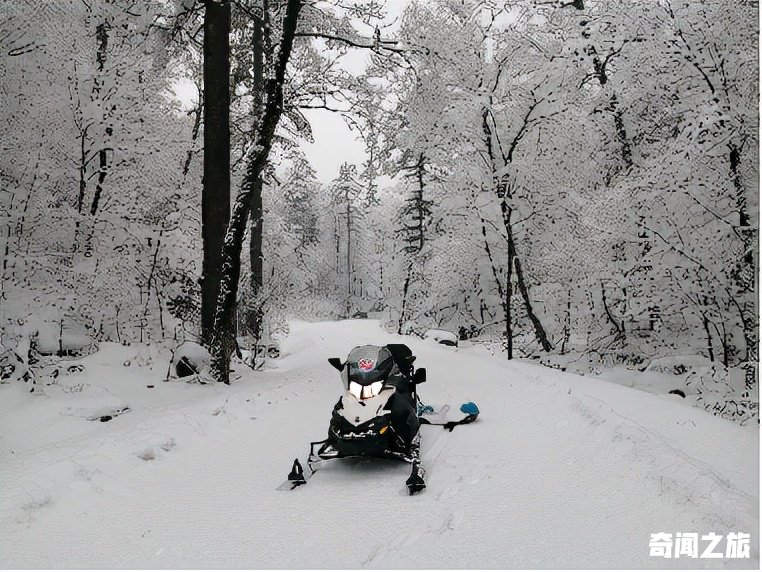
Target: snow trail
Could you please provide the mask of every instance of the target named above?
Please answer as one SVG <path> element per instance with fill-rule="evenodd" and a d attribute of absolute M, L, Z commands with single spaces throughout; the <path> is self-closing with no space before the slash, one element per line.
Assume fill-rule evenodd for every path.
<path fill-rule="evenodd" d="M 30 397 L 17 385 L 0 387 L 0 491 L 0 567 L 193 567 L 546 568 L 756 567 L 758 563 L 758 428 L 741 427 L 686 405 L 673 396 L 658 396 L 596 379 L 562 373 L 525 362 L 507 363 L 473 349 L 457 349 L 384 332 L 373 320 L 316 323 L 295 322 L 274 368 L 259 373 L 239 369 L 241 378 L 228 387 L 161 383 L 167 364 L 156 356 L 152 365 L 124 367 L 125 356 L 138 350 L 112 345 L 82 361 L 87 369 L 76 381 L 86 385 L 78 395 L 51 385 L 46 396 Z M 473 399 L 483 412 L 477 422 L 449 433 L 437 427 L 422 427 L 422 452 L 428 487 L 421 495 L 408 497 L 404 484 L 410 467 L 388 460 L 338 460 L 324 464 L 307 485 L 290 492 L 277 491 L 295 456 L 305 461 L 309 441 L 324 438 L 332 407 L 342 392 L 338 376 L 325 359 L 345 356 L 354 345 L 406 342 L 418 357 L 416 365 L 428 369 L 428 381 L 419 389 L 424 402 L 458 404 Z M 752 560 L 663 559 L 648 557 L 650 532 L 752 533 Z M 72 412 L 128 404 L 131 410 L 105 423 L 88 421 Z"/>

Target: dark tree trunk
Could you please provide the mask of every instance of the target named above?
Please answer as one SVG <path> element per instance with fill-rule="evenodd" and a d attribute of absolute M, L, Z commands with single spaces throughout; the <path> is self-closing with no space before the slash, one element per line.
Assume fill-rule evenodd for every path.
<path fill-rule="evenodd" d="M 351 252 L 352 241 L 351 230 L 351 207 L 349 189 L 348 183 L 345 191 L 346 213 L 346 225 L 347 239 L 346 262 L 347 290 L 346 313 L 347 318 L 351 317 L 351 304 L 352 292 L 351 283 L 352 275 Z"/>
<path fill-rule="evenodd" d="M 709 327 L 710 323 L 706 313 L 702 313 L 702 323 L 705 331 L 706 337 L 708 356 L 710 361 L 714 362 L 715 360 L 714 350 L 711 332 Z"/>
<path fill-rule="evenodd" d="M 518 136 L 513 142 L 507 156 L 501 151 L 503 165 L 498 164 L 493 143 L 493 133 L 489 123 L 489 110 L 485 108 L 482 115 L 484 136 L 493 176 L 493 182 L 496 194 L 501 202 L 501 208 L 502 218 L 508 244 L 507 255 L 505 299 L 504 305 L 505 317 L 505 335 L 507 354 L 509 360 L 513 358 L 513 344 L 512 311 L 511 305 L 513 293 L 513 286 L 512 282 L 514 269 L 516 273 L 517 284 L 523 299 L 527 313 L 534 327 L 536 338 L 546 352 L 552 349 L 546 333 L 539 318 L 533 310 L 520 261 L 517 255 L 511 219 L 513 210 L 508 203 L 511 196 L 507 175 L 496 176 L 500 166 L 504 167 L 511 163 L 515 146 L 518 141 Z"/>
<path fill-rule="evenodd" d="M 235 337 L 234 320 L 240 274 L 240 260 L 253 190 L 252 182 L 261 179 L 272 145 L 275 131 L 283 110 L 283 86 L 285 79 L 286 66 L 290 57 L 302 0 L 287 0 L 279 56 L 272 76 L 268 78 L 265 88 L 265 104 L 261 122 L 257 125 L 256 144 L 247 160 L 247 169 L 243 184 L 235 201 L 222 248 L 219 294 L 215 312 L 211 348 L 211 373 L 218 382 L 229 383 L 230 357 L 235 348 Z"/>
<path fill-rule="evenodd" d="M 202 338 L 206 343 L 210 342 L 214 325 L 215 311 L 220 285 L 222 264 L 221 256 L 226 227 L 230 214 L 230 132 L 229 121 L 230 91 L 229 87 L 230 63 L 229 35 L 230 29 L 230 3 L 226 0 L 222 2 L 207 1 L 204 18 L 204 107 L 204 154 L 202 202 L 202 226 L 203 258 L 201 288 L 201 326 Z"/>
<path fill-rule="evenodd" d="M 506 275 L 505 301 L 504 303 L 506 320 L 505 321 L 505 335 L 508 361 L 513 359 L 513 335 L 512 312 L 513 282 L 513 273 L 515 253 L 515 248 L 511 228 L 511 217 L 512 213 L 511 208 L 507 206 L 504 195 L 501 207 L 505 229 L 508 233 L 508 245 Z"/>
<path fill-rule="evenodd" d="M 109 164 L 107 151 L 108 143 L 113 134 L 113 128 L 109 125 L 105 130 L 105 135 L 102 147 L 98 152 L 99 164 L 98 178 L 96 183 L 96 187 L 91 205 L 90 212 L 93 216 L 97 213 Z M 96 58 L 97 60 L 97 69 L 99 73 L 103 73 L 107 58 L 108 44 L 108 34 L 110 27 L 109 22 L 103 22 L 98 25 L 96 30 L 97 50 Z M 97 78 L 94 84 L 94 91 L 98 96 L 100 93 L 100 84 Z"/>
<path fill-rule="evenodd" d="M 742 259 L 738 261 L 733 273 L 736 284 L 740 292 L 741 302 L 739 306 L 743 328 L 744 341 L 746 346 L 745 366 L 745 381 L 747 388 L 752 389 L 757 383 L 759 351 L 758 344 L 758 314 L 757 301 L 758 283 L 757 264 L 755 260 L 755 253 L 758 247 L 756 232 L 754 227 L 751 223 L 751 217 L 748 210 L 746 189 L 741 178 L 741 146 L 734 143 L 729 143 L 729 156 L 730 174 L 736 194 L 736 205 L 738 210 L 739 226 L 739 231 L 743 240 L 744 252 Z"/>
<path fill-rule="evenodd" d="M 414 163 L 404 167 L 405 177 L 412 182 L 412 192 L 410 198 L 406 199 L 404 210 L 405 221 L 402 231 L 404 243 L 403 251 L 408 259 L 408 269 L 404 288 L 402 312 L 399 323 L 401 328 L 403 323 L 411 286 L 419 281 L 422 276 L 419 271 L 413 272 L 414 266 L 425 264 L 425 260 L 420 257 L 425 243 L 427 222 L 431 213 L 431 201 L 426 200 L 426 187 L 425 182 L 426 166 L 426 159 L 425 154 L 421 152 Z"/>
<path fill-rule="evenodd" d="M 249 182 L 252 190 L 250 205 L 251 214 L 250 225 L 250 244 L 249 253 L 251 274 L 250 279 L 250 287 L 251 301 L 247 314 L 247 324 L 249 335 L 253 338 L 255 345 L 259 343 L 262 337 L 262 322 L 264 313 L 261 300 L 261 293 L 263 285 L 263 226 L 262 179 L 259 177 Z M 263 114 L 263 63 L 262 21 L 257 18 L 254 23 L 253 44 L 253 86 L 254 98 L 253 105 L 258 126 Z"/>
<path fill-rule="evenodd" d="M 493 277 L 497 285 L 499 299 L 501 300 L 501 306 L 503 310 L 505 327 L 505 340 L 508 348 L 512 346 L 511 323 L 511 310 L 509 300 L 504 291 L 503 286 L 496 267 L 487 235 L 486 226 L 486 221 L 476 209 L 481 222 L 481 227 L 484 243 L 484 248 L 489 261 Z M 512 348 L 507 350 L 512 357 Z M 482 316 L 482 324 L 484 321 L 483 314 Z M 509 276 L 509 285 L 510 283 L 510 274 Z"/>
<path fill-rule="evenodd" d="M 506 194 L 507 188 L 504 180 L 495 175 L 498 167 L 493 144 L 493 134 L 489 122 L 489 111 L 486 107 L 482 113 L 482 126 L 489 162 L 492 169 L 492 179 L 494 190 L 501 201 L 501 208 L 504 224 L 508 221 L 506 228 L 510 228 L 510 208 L 506 202 Z M 500 294 L 505 320 L 504 340 L 507 353 L 507 359 L 513 359 L 512 311 L 511 305 L 512 289 L 513 249 L 509 246 L 507 254 L 508 258 L 506 268 L 506 286 L 504 291 L 493 267 L 493 272 L 498 283 L 498 290 Z M 486 248 L 491 261 L 483 217 L 482 220 L 482 228 Z"/>
<path fill-rule="evenodd" d="M 90 211 L 91 215 L 95 216 L 99 208 L 100 202 L 109 165 L 107 149 L 105 148 L 99 151 L 99 166 L 98 179 L 96 184 L 96 188 L 94 193 Z M 113 130 L 111 127 L 107 127 L 105 131 L 107 138 L 111 138 L 113 134 Z"/>
<path fill-rule="evenodd" d="M 340 248 L 340 235 L 339 220 L 338 213 L 334 211 L 334 229 L 335 245 L 336 247 L 335 252 L 336 256 L 335 265 L 336 275 L 339 276 L 340 274 L 341 257 Z"/>
<path fill-rule="evenodd" d="M 632 158 L 632 150 L 624 122 L 623 116 L 623 112 L 618 106 L 618 100 L 615 94 L 611 96 L 611 106 L 613 110 L 614 124 L 620 146 L 620 152 L 624 163 L 624 167 L 627 168 L 631 167 L 633 163 Z"/>
<path fill-rule="evenodd" d="M 729 345 L 728 341 L 727 332 L 724 323 L 721 322 L 722 332 L 716 323 L 712 323 L 713 327 L 722 346 L 722 362 L 725 367 L 729 367 Z"/>
<path fill-rule="evenodd" d="M 563 337 L 560 352 L 563 356 L 567 351 L 571 335 L 571 318 L 572 296 L 572 291 L 570 287 L 567 292 L 567 303 L 564 318 L 564 322 Z"/>
<path fill-rule="evenodd" d="M 427 209 L 424 194 L 425 154 L 420 153 L 415 172 L 418 185 L 416 200 L 418 241 L 418 252 L 422 251 L 424 244 L 424 221 L 427 214 Z"/>
<path fill-rule="evenodd" d="M 80 134 L 80 153 L 79 176 L 79 192 L 77 202 L 77 212 L 81 214 L 84 203 L 87 186 L 87 130 L 85 127 Z M 76 225 L 79 228 L 80 221 L 78 219 Z"/>
<path fill-rule="evenodd" d="M 607 318 L 614 328 L 615 332 L 615 339 L 619 342 L 624 342 L 626 336 L 623 322 L 620 324 L 614 317 L 608 304 L 606 293 L 605 285 L 603 281 L 601 281 L 601 296 L 603 308 Z"/>
<path fill-rule="evenodd" d="M 191 136 L 191 144 L 187 152 L 186 158 L 183 167 L 183 183 L 184 183 L 189 172 L 195 149 L 194 149 L 196 140 L 197 140 L 202 122 L 203 104 L 203 93 L 200 93 L 200 100 L 198 105 L 192 112 L 194 116 L 194 121 Z M 201 88 L 198 92 L 202 92 Z"/>
<path fill-rule="evenodd" d="M 403 287 L 403 291 L 402 306 L 399 319 L 397 332 L 399 335 L 403 335 L 402 327 L 404 323 L 405 318 L 405 314 L 407 301 L 409 288 L 411 279 L 412 266 L 413 265 L 409 264 L 407 269 L 406 278 Z"/>
<path fill-rule="evenodd" d="M 110 25 L 104 21 L 99 24 L 96 29 L 96 38 L 98 46 L 96 57 L 98 72 L 103 72 L 107 56 L 108 40 L 108 32 Z"/>
<path fill-rule="evenodd" d="M 526 284 L 524 279 L 522 267 L 519 259 L 514 253 L 514 264 L 516 272 L 518 287 L 524 301 L 526 310 L 529 318 L 533 325 L 535 332 L 535 336 L 538 341 L 545 352 L 551 351 L 552 345 L 549 340 L 540 320 L 533 309 Z"/>

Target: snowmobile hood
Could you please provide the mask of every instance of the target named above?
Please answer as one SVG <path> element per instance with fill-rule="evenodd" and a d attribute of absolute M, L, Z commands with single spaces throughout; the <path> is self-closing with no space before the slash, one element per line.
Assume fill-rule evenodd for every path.
<path fill-rule="evenodd" d="M 356 346 L 350 353 L 347 359 L 345 370 L 347 376 L 346 383 L 354 382 L 364 386 L 380 381 L 386 380 L 395 364 L 392 355 L 387 348 L 374 345 Z"/>

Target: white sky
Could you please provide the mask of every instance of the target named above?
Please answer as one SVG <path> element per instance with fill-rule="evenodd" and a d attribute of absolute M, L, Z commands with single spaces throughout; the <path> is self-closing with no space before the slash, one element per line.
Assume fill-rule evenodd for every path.
<path fill-rule="evenodd" d="M 338 114 L 323 110 L 306 110 L 304 114 L 312 125 L 314 144 L 303 141 L 301 146 L 321 182 L 328 183 L 338 176 L 340 166 L 345 162 L 356 164 L 359 172 L 362 164 L 367 158 L 365 146 L 358 133 L 350 130 L 343 118 Z M 385 0 L 384 6 L 387 16 L 382 32 L 382 37 L 393 37 L 399 26 L 399 20 L 403 11 L 409 0 Z M 343 67 L 349 71 L 362 72 L 370 60 L 368 50 L 356 49 L 351 51 L 344 57 Z M 371 37 L 374 31 L 362 25 L 361 32 Z M 381 186 L 389 180 L 384 178 L 378 181 Z"/>
<path fill-rule="evenodd" d="M 316 172 L 318 179 L 323 183 L 328 183 L 338 176 L 340 165 L 347 162 L 357 165 L 358 172 L 362 170 L 361 165 L 367 158 L 364 142 L 360 139 L 356 131 L 351 131 L 343 119 L 338 114 L 323 110 L 305 110 L 304 114 L 312 126 L 314 143 L 303 141 L 299 144 Z"/>

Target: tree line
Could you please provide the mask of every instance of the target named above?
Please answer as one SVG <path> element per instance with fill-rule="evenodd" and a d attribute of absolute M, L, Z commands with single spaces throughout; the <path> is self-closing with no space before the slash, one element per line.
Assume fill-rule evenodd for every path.
<path fill-rule="evenodd" d="M 631 362 L 671 353 L 699 353 L 728 367 L 745 363 L 749 388 L 756 383 L 757 341 L 756 273 L 758 224 L 756 5 L 750 2 L 630 2 L 616 0 L 488 2 L 449 0 L 411 1 L 391 28 L 381 2 L 213 0 L 133 3 L 126 0 L 20 5 L 5 0 L 2 36 L 6 149 L 24 160 L 3 162 L 3 208 L 7 216 L 2 299 L 20 301 L 23 287 L 64 312 L 75 314 L 100 336 L 156 339 L 189 324 L 212 352 L 217 380 L 226 382 L 238 332 L 260 339 L 269 325 L 292 312 L 336 318 L 381 311 L 396 332 L 421 334 L 429 327 L 449 328 L 464 338 L 499 340 L 508 359 L 547 351 Z M 350 124 L 367 148 L 365 164 L 344 166 L 331 185 L 319 183 L 298 142 L 311 139 L 310 110 L 335 113 Z M 198 87 L 198 103 L 187 108 L 166 93 L 188 78 Z M 346 54 L 365 53 L 365 70 L 349 72 Z"/>

